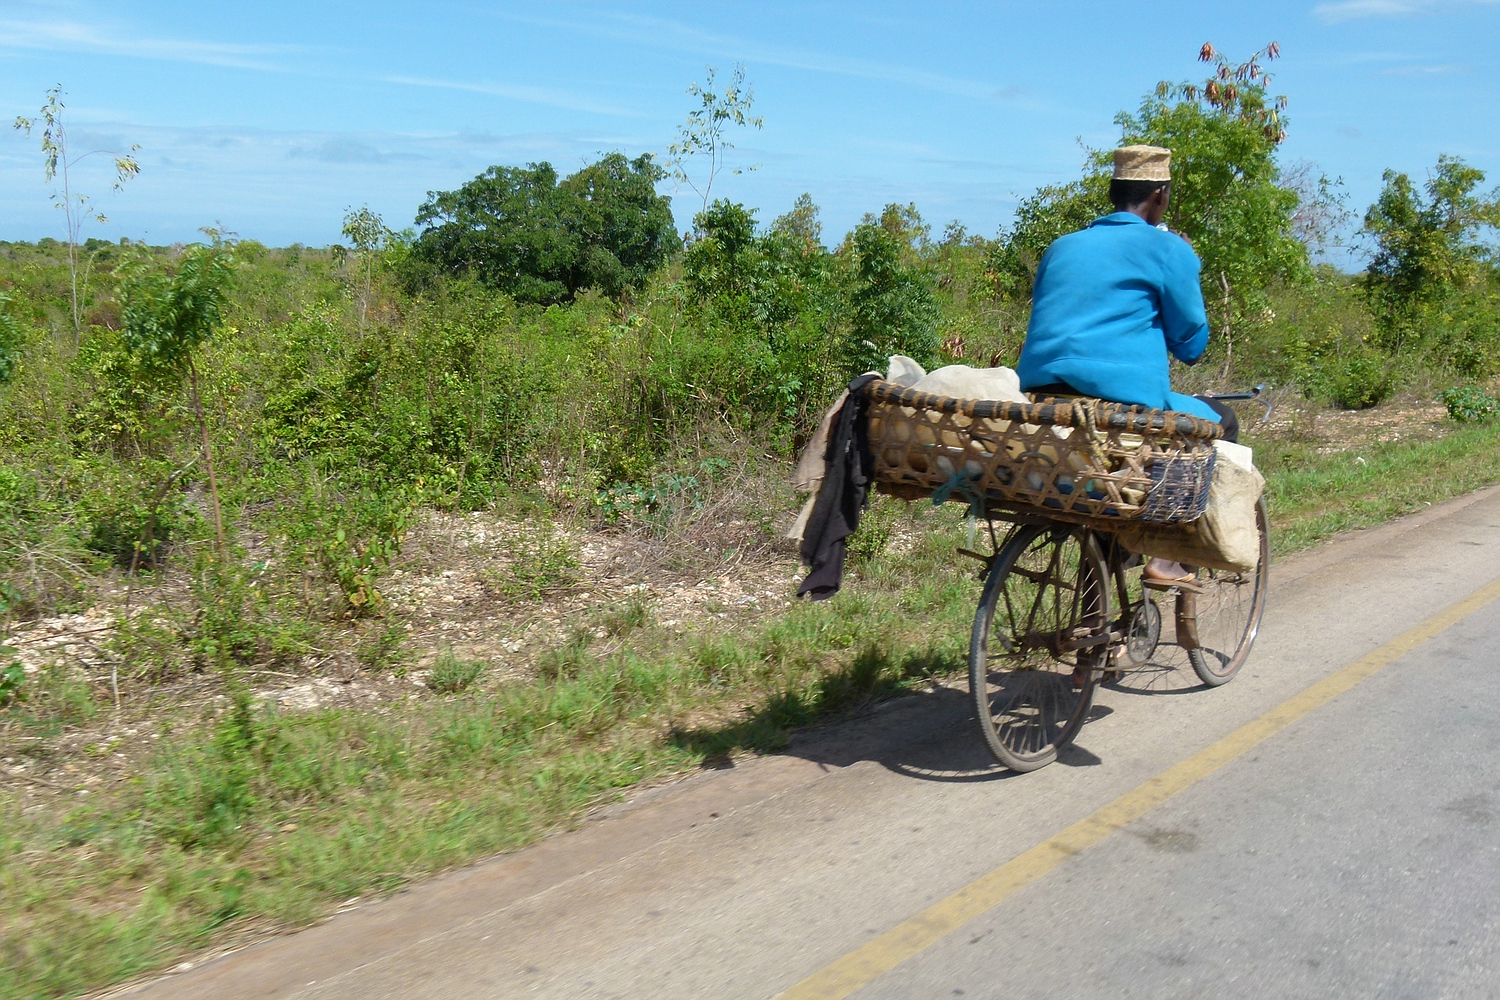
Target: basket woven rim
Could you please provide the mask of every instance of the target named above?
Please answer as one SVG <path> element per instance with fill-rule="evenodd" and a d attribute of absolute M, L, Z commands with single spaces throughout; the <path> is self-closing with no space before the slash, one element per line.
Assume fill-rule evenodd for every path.
<path fill-rule="evenodd" d="M 905 407 L 961 414 L 973 418 L 1006 420 L 1011 422 L 1071 427 L 1081 425 L 1082 410 L 1070 400 L 1049 400 L 1045 402 L 1023 403 L 953 397 L 918 390 L 876 378 L 862 390 L 869 400 Z M 1154 436 L 1174 436 L 1209 441 L 1222 438 L 1222 425 L 1186 413 L 1094 400 L 1093 408 L 1098 427 Z"/>

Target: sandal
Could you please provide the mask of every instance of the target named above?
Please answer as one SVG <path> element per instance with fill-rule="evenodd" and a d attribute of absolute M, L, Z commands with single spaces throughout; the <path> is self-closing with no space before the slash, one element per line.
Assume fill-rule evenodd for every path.
<path fill-rule="evenodd" d="M 1197 574 L 1195 570 L 1186 570 L 1184 575 L 1178 576 L 1171 576 L 1154 572 L 1153 561 L 1147 563 L 1142 573 L 1143 582 L 1165 585 L 1190 584 L 1196 584 Z"/>

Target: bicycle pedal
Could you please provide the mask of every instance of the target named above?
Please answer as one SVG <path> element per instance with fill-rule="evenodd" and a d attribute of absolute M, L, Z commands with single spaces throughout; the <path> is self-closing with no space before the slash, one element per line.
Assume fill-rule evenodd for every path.
<path fill-rule="evenodd" d="M 1188 592 L 1196 594 L 1204 593 L 1202 588 L 1199 584 L 1180 581 L 1159 581 L 1142 577 L 1141 584 L 1143 588 L 1167 593 L 1178 592 Z"/>

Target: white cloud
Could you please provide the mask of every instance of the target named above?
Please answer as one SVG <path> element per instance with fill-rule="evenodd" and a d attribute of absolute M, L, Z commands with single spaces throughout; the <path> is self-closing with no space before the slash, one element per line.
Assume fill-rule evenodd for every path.
<path fill-rule="evenodd" d="M 269 61 L 267 57 L 294 51 L 295 47 L 234 44 L 175 38 L 156 38 L 133 36 L 126 32 L 112 29 L 105 31 L 93 26 L 66 20 L 0 20 L 0 49 L 11 49 L 92 53 L 158 60 L 193 63 L 270 72 L 284 72 L 284 68 Z"/>
<path fill-rule="evenodd" d="M 703 31 L 676 20 L 631 14 L 616 10 L 600 10 L 585 20 L 573 21 L 502 14 L 522 23 L 565 29 L 701 56 L 708 55 L 751 63 L 773 65 L 856 78 L 894 82 L 950 94 L 984 100 L 1012 100 L 1022 95 L 1017 88 L 1002 88 L 993 82 L 975 81 L 868 60 L 844 57 L 802 48 L 763 44 L 731 36 Z"/>
<path fill-rule="evenodd" d="M 1345 21 L 1378 17 L 1396 17 L 1436 13 L 1455 7 L 1477 5 L 1491 6 L 1500 0 L 1339 0 L 1339 2 L 1320 3 L 1313 8 L 1313 15 L 1326 23 L 1337 23 Z"/>

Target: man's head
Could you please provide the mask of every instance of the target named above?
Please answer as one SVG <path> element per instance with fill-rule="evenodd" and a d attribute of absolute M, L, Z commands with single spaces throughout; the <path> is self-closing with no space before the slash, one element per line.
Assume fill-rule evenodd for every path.
<path fill-rule="evenodd" d="M 1170 195 L 1170 151 L 1159 146 L 1133 145 L 1116 149 L 1114 156 L 1114 169 L 1109 192 L 1111 201 L 1117 210 L 1130 212 L 1141 217 L 1153 225 L 1160 223 L 1165 214 Z"/>

